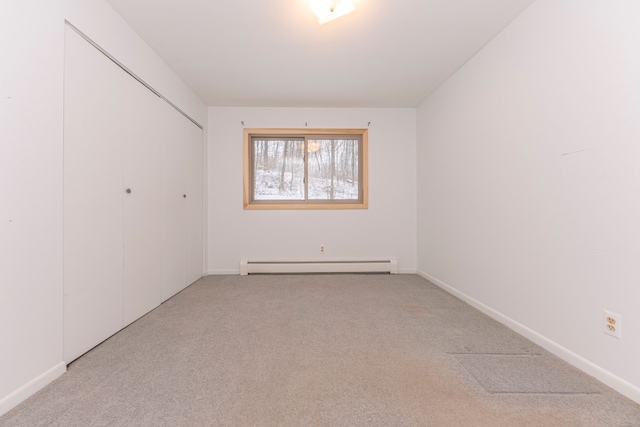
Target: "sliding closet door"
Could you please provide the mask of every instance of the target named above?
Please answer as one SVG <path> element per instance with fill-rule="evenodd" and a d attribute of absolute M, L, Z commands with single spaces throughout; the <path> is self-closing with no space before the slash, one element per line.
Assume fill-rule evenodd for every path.
<path fill-rule="evenodd" d="M 122 124 L 123 75 L 122 70 L 73 31 L 67 28 L 65 38 L 64 125 L 64 361 L 70 362 L 117 331 L 122 327 L 123 303 L 122 279 L 123 269 L 123 209 Z"/>
<path fill-rule="evenodd" d="M 186 211 L 187 193 L 186 170 L 186 140 L 185 135 L 186 119 L 167 104 L 162 110 L 161 120 L 164 130 L 162 140 L 163 194 L 162 225 L 163 245 L 162 268 L 162 301 L 166 300 L 181 290 L 186 286 L 186 272 L 185 268 L 186 254 Z"/>
<path fill-rule="evenodd" d="M 186 172 L 187 176 L 186 234 L 186 285 L 191 284 L 203 276 L 203 158 L 202 130 L 190 122 L 186 122 L 186 129 L 187 135 L 185 147 L 187 156 L 186 162 L 187 168 Z"/>
<path fill-rule="evenodd" d="M 124 198 L 124 267 L 123 280 L 124 304 L 123 327 L 129 324 L 161 304 L 162 258 L 162 189 L 161 148 L 159 144 L 163 131 L 159 123 L 159 117 L 164 101 L 126 73 L 124 80 L 123 129 L 124 156 L 124 187 L 121 194 Z"/>

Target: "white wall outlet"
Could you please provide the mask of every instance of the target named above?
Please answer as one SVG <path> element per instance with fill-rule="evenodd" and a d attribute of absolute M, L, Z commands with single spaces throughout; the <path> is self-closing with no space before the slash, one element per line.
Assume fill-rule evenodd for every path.
<path fill-rule="evenodd" d="M 603 332 L 616 338 L 621 339 L 622 323 L 622 315 L 605 310 L 604 309 L 603 316 Z"/>
<path fill-rule="evenodd" d="M 320 252 L 323 253 L 325 252 L 325 248 L 324 245 L 321 245 L 320 248 Z"/>

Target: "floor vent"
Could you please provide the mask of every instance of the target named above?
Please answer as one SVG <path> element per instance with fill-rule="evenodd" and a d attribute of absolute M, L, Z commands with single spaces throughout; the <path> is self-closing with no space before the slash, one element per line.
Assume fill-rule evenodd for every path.
<path fill-rule="evenodd" d="M 383 273 L 398 274 L 398 268 L 397 259 L 375 259 L 373 260 L 293 260 L 285 261 L 253 260 L 242 260 L 240 264 L 240 275 L 257 274 L 276 274 L 309 273 Z"/>

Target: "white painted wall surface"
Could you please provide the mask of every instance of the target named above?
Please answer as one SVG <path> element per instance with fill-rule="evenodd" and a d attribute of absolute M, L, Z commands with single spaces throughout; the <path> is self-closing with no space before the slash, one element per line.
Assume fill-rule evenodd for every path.
<path fill-rule="evenodd" d="M 239 108 L 209 107 L 208 166 L 208 258 L 209 272 L 213 274 L 238 274 L 241 259 L 271 259 L 396 257 L 402 272 L 416 272 L 416 218 L 415 109 L 356 109 L 266 108 Z M 309 128 L 366 128 L 369 121 L 369 210 L 274 210 L 243 210 L 243 120 L 246 128 L 304 128 L 306 122 Z M 320 245 L 326 246 L 324 256 L 320 252 Z"/>
<path fill-rule="evenodd" d="M 0 415 L 65 370 L 62 360 L 62 141 L 63 132 L 62 97 L 64 23 L 57 2 L 44 1 L 0 2 L 0 51 L 2 55 L 0 70 Z"/>
<path fill-rule="evenodd" d="M 640 3 L 634 0 L 604 2 L 597 0 L 538 0 L 418 108 L 418 271 L 491 314 L 640 403 L 640 119 Z M 622 340 L 602 334 L 603 308 L 623 315 Z"/>
<path fill-rule="evenodd" d="M 62 246 L 63 62 L 65 18 L 70 21 L 173 102 L 206 126 L 206 106 L 155 54 L 105 2 L 98 0 L 89 2 L 82 0 L 25 0 L 0 2 L 0 50 L 2 57 L 0 80 L 0 414 L 4 413 L 65 371 L 62 356 L 62 309 L 63 291 Z"/>

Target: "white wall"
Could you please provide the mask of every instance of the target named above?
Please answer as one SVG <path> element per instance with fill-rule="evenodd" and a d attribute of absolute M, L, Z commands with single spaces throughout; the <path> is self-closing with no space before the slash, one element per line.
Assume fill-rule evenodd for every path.
<path fill-rule="evenodd" d="M 206 126 L 206 106 L 137 36 L 107 4 L 100 0 L 25 0 L 0 2 L 0 50 L 2 57 L 0 84 L 0 413 L 4 413 L 65 371 L 62 356 L 63 277 L 62 264 L 62 190 L 64 23 L 67 19 L 190 115 Z"/>
<path fill-rule="evenodd" d="M 209 107 L 208 167 L 208 224 L 209 272 L 213 274 L 238 274 L 240 260 L 246 258 L 293 259 L 322 257 L 319 250 L 321 244 L 325 246 L 325 258 L 339 258 L 396 257 L 402 272 L 416 272 L 416 220 L 415 109 L 316 109 L 294 108 L 239 108 Z M 310 128 L 366 128 L 371 121 L 369 129 L 369 210 L 302 211 L 298 210 L 243 210 L 243 131 L 242 120 L 247 128 L 304 128 L 306 122 Z"/>
<path fill-rule="evenodd" d="M 640 403 L 640 48 L 640 3 L 634 0 L 607 2 L 596 0 L 538 0 L 418 108 L 418 272 L 462 297 Z M 623 315 L 623 333 L 621 341 L 601 333 L 603 308 Z"/>

